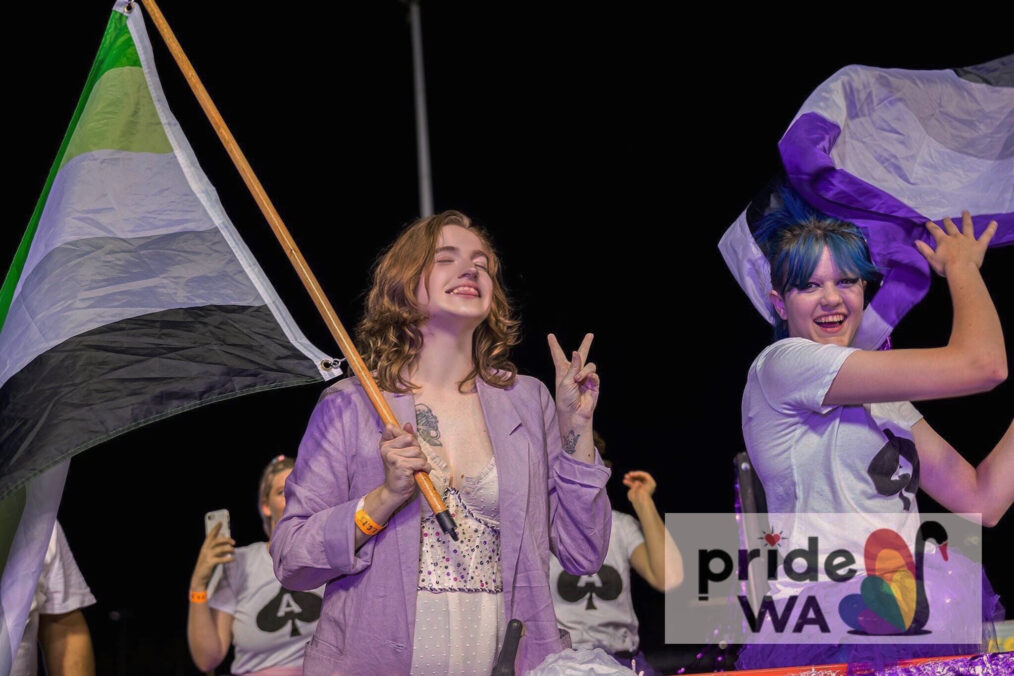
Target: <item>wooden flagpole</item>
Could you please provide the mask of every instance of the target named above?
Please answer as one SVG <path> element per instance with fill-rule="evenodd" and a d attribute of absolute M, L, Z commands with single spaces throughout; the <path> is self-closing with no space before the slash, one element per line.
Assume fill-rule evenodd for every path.
<path fill-rule="evenodd" d="M 146 9 L 215 131 L 308 292 L 338 345 L 384 423 L 400 427 L 399 423 L 366 365 L 286 227 L 227 126 L 154 0 L 142 0 Z M 454 523 L 446 506 L 435 489 L 427 472 L 415 472 L 415 480 L 444 531 L 457 540 Z"/>

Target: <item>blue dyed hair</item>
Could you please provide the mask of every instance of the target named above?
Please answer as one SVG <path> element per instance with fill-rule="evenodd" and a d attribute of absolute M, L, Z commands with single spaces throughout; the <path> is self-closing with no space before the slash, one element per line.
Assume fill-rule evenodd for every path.
<path fill-rule="evenodd" d="M 814 209 L 792 187 L 782 186 L 777 193 L 782 205 L 763 216 L 756 224 L 753 235 L 770 264 L 772 288 L 784 297 L 791 288 L 803 289 L 816 268 L 825 247 L 829 249 L 838 268 L 865 281 L 865 300 L 867 305 L 883 277 L 873 262 L 867 243 L 858 227 L 851 223 L 830 217 Z M 776 315 L 775 322 L 775 340 L 788 336 L 787 322 Z"/>

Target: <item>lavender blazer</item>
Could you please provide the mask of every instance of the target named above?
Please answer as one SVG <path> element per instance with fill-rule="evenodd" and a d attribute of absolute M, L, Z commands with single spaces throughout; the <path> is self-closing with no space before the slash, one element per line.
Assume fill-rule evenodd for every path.
<path fill-rule="evenodd" d="M 420 549 L 420 496 L 410 502 L 394 515 L 385 529 L 355 551 L 353 514 L 358 500 L 385 481 L 379 446 L 382 425 L 357 379 L 350 377 L 324 391 L 301 442 L 295 467 L 285 486 L 286 509 L 273 534 L 271 548 L 276 576 L 287 589 L 309 590 L 326 584 L 321 618 L 305 653 L 304 674 L 311 676 L 409 673 L 412 657 Z M 549 588 L 548 563 L 550 548 L 572 575 L 596 573 L 608 549 L 612 512 L 605 488 L 610 473 L 596 453 L 595 463 L 582 463 L 562 452 L 554 400 L 539 380 L 521 375 L 511 389 L 498 389 L 478 380 L 477 387 L 498 470 L 505 619 L 518 618 L 526 624 L 517 659 L 519 674 L 534 668 L 549 654 L 564 648 L 556 622 Z M 413 395 L 384 394 L 400 422 L 415 420 Z"/>

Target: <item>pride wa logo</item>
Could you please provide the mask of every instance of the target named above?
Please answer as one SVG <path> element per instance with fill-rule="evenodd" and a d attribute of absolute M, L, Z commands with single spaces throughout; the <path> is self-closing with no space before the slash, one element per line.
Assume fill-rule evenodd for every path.
<path fill-rule="evenodd" d="M 863 561 L 866 571 L 858 592 L 845 596 L 838 605 L 838 615 L 855 635 L 877 636 L 920 635 L 931 633 L 924 628 L 929 619 L 930 609 L 925 590 L 923 570 L 926 541 L 935 541 L 944 560 L 948 561 L 947 532 L 937 521 L 926 521 L 917 531 L 914 556 L 903 538 L 891 529 L 879 529 L 870 534 L 865 543 Z M 740 594 L 737 599 L 752 633 L 761 632 L 768 617 L 775 632 L 782 633 L 791 626 L 792 633 L 800 633 L 808 625 L 817 627 L 822 634 L 831 632 L 818 597 L 813 595 L 790 595 L 779 608 L 770 595 L 765 595 L 756 610 L 747 596 Z M 818 582 L 818 537 L 809 537 L 807 547 L 788 551 L 780 566 L 787 578 L 799 582 Z M 708 583 L 725 581 L 733 572 L 733 558 L 723 550 L 699 550 L 699 600 L 706 600 Z M 839 548 L 825 556 L 823 568 L 829 583 L 850 584 L 857 575 L 855 556 L 847 550 Z M 776 581 L 779 574 L 778 549 L 785 540 L 773 530 L 763 536 L 767 546 L 767 581 Z M 744 550 L 740 549 L 738 580 L 749 580 L 749 562 L 763 557 L 760 549 Z M 797 561 L 806 562 L 806 568 L 799 572 L 793 564 Z M 712 570 L 712 562 L 721 562 L 721 570 Z"/>

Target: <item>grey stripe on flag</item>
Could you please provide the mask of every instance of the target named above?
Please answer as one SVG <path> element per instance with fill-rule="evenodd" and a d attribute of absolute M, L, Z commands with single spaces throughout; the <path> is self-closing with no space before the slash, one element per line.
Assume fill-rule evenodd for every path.
<path fill-rule="evenodd" d="M 36 356 L 73 336 L 112 322 L 173 308 L 219 305 L 261 306 L 264 302 L 219 231 L 215 230 L 203 232 L 187 232 L 131 239 L 93 238 L 67 243 L 50 252 L 22 282 L 21 292 L 13 299 L 0 339 L 5 348 L 0 357 L 0 386 Z"/>
<path fill-rule="evenodd" d="M 1014 208 L 1014 189 L 1009 177 L 1014 175 L 1014 100 L 1011 90 L 965 81 L 950 71 L 910 71 L 848 66 L 823 83 L 806 101 L 796 117 L 813 111 L 842 128 L 840 135 L 830 153 L 837 167 L 879 188 L 929 219 L 954 215 L 958 209 L 967 209 L 972 213 L 993 213 L 1000 204 L 1003 210 Z M 974 120 L 976 124 L 953 124 L 955 120 Z"/>

